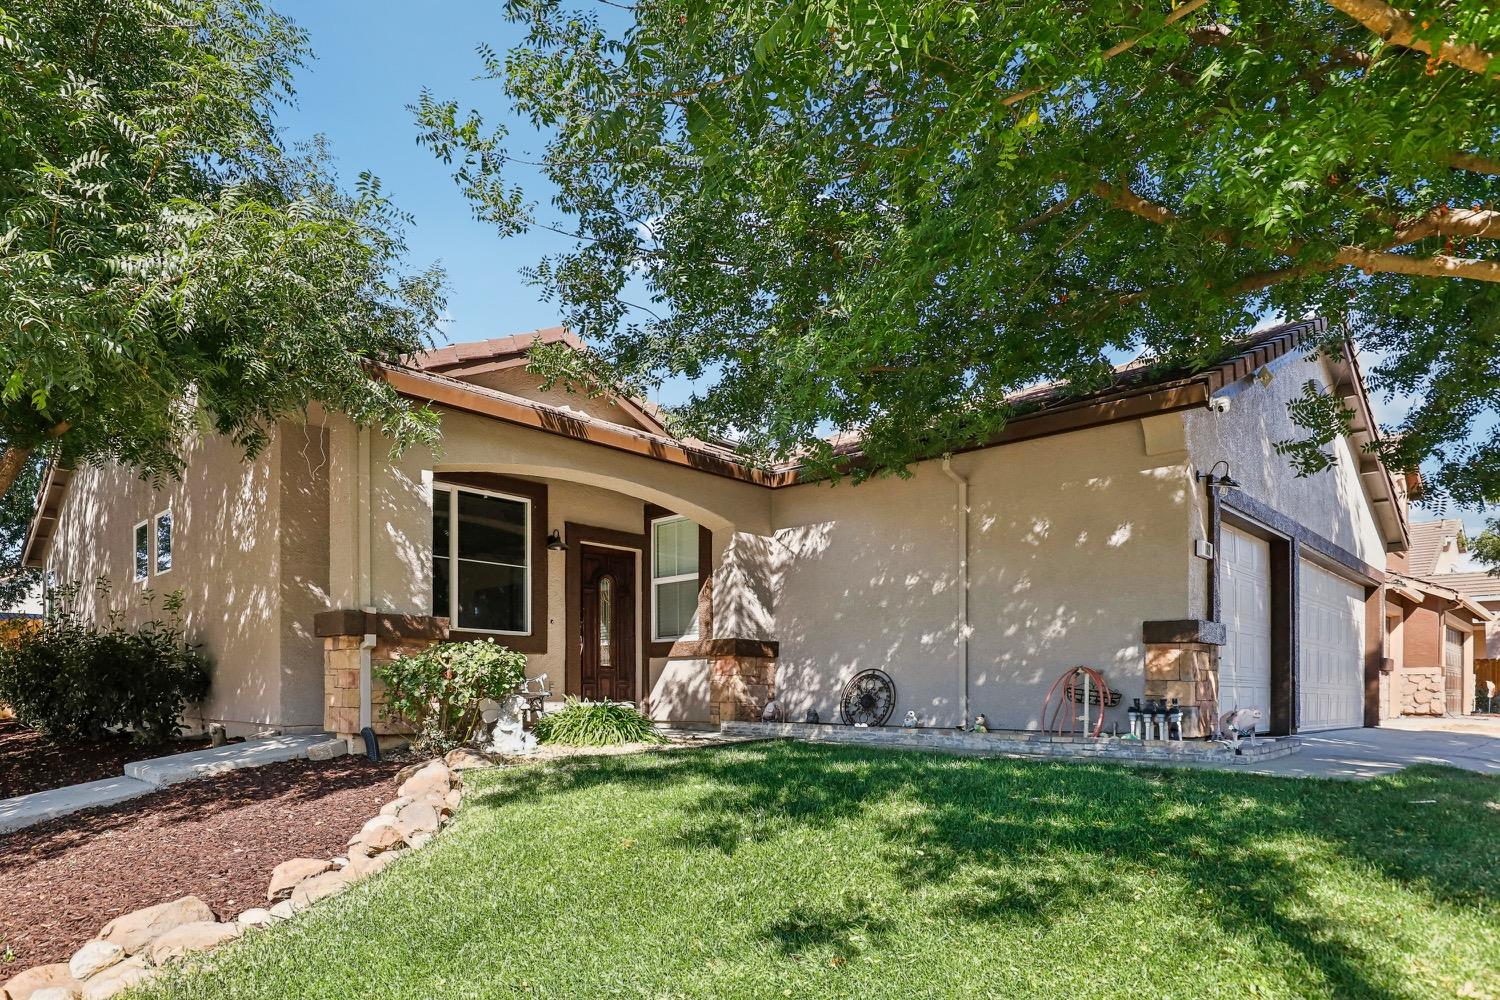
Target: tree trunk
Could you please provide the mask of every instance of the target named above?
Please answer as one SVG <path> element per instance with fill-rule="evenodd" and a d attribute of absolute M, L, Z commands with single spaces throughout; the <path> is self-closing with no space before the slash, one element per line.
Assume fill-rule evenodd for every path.
<path fill-rule="evenodd" d="M 25 467 L 33 451 L 32 447 L 11 446 L 6 449 L 0 459 L 0 497 L 8 492 Z"/>

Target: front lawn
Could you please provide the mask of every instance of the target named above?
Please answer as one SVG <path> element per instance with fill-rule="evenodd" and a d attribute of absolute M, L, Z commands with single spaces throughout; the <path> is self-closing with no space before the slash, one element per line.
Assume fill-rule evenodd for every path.
<path fill-rule="evenodd" d="M 1335 997 L 1500 996 L 1500 785 L 1483 776 L 1427 767 L 1366 784 L 1277 779 L 1229 773 L 971 759 L 854 748 L 777 743 L 587 759 L 470 775 L 470 795 L 454 826 L 431 846 L 314 912 L 223 951 L 197 971 L 159 981 L 147 996 L 198 1000 L 270 998 L 669 997 Z"/>

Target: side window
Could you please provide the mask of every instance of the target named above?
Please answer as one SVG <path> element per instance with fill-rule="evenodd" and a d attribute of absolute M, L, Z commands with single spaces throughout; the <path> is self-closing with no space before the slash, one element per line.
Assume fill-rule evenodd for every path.
<path fill-rule="evenodd" d="M 145 520 L 135 526 L 134 530 L 133 579 L 137 582 L 145 581 L 149 575 L 150 558 L 149 525 Z"/>
<path fill-rule="evenodd" d="M 173 524 L 171 511 L 165 511 L 156 515 L 154 520 L 155 550 L 154 572 L 159 575 L 171 570 L 173 563 Z"/>
<path fill-rule="evenodd" d="M 653 641 L 670 641 L 696 638 L 698 630 L 697 617 L 699 585 L 699 529 L 697 524 L 684 517 L 671 517 L 653 521 L 651 530 L 652 560 L 652 615 Z"/>

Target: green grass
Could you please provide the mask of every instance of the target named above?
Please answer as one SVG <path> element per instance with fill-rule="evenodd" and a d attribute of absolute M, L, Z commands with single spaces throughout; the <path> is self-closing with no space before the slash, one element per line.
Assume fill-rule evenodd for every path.
<path fill-rule="evenodd" d="M 1423 767 L 1367 784 L 1277 779 L 1230 773 L 1023 762 L 777 743 L 558 762 L 471 775 L 469 797 L 454 826 L 428 847 L 347 894 L 154 985 L 147 997 L 201 1000 L 270 998 L 669 997 L 1339 997 L 1500 996 L 1500 781 L 1456 771 Z"/>

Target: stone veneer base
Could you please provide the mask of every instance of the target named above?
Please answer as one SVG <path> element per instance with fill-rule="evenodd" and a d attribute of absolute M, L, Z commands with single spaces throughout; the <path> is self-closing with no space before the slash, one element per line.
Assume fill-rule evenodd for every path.
<path fill-rule="evenodd" d="M 977 733 L 938 729 L 868 728 L 826 724 L 749 722 L 725 721 L 719 728 L 724 735 L 751 738 L 788 738 L 808 741 L 922 750 L 963 754 L 988 754 L 1045 758 L 1101 759 L 1169 764 L 1209 764 L 1228 765 L 1258 763 L 1290 755 L 1302 747 L 1298 737 L 1258 738 L 1256 747 L 1242 746 L 1238 753 L 1220 744 L 1203 741 L 1130 741 L 1113 738 L 1049 738 L 1042 734 L 998 733 Z"/>

